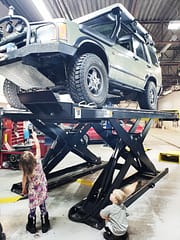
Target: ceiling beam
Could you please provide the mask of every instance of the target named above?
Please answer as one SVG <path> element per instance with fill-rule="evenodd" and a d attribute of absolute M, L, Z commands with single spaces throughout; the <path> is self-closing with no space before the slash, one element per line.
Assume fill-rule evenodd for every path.
<path fill-rule="evenodd" d="M 138 21 L 142 24 L 168 24 L 170 20 L 140 20 Z"/>
<path fill-rule="evenodd" d="M 180 41 L 157 41 L 154 43 L 159 44 L 169 44 L 169 43 L 173 45 L 178 44 L 176 45 L 180 45 Z"/>
<path fill-rule="evenodd" d="M 160 65 L 171 65 L 178 66 L 180 64 L 180 60 L 178 61 L 174 61 L 174 59 L 172 63 L 172 61 L 162 61 L 161 60 Z"/>

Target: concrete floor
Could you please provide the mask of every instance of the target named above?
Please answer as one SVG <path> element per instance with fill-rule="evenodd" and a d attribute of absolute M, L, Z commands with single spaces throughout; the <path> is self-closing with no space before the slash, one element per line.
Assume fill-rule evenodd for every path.
<path fill-rule="evenodd" d="M 151 129 L 144 142 L 144 146 L 150 149 L 147 154 L 158 170 L 162 170 L 168 167 L 170 172 L 156 184 L 155 188 L 151 189 L 144 194 L 128 208 L 129 218 L 129 240 L 180 240 L 180 165 L 177 163 L 173 163 L 158 161 L 159 152 L 179 151 L 180 145 L 180 131 L 176 129 L 173 130 Z M 38 232 L 33 235 L 25 231 L 25 225 L 27 220 L 28 208 L 28 200 L 23 200 L 11 203 L 0 204 L 0 221 L 2 224 L 8 240 L 29 240 L 34 239 L 55 240 L 78 240 L 82 239 L 89 240 L 103 240 L 102 234 L 103 230 L 97 230 L 87 225 L 73 222 L 68 219 L 68 211 L 73 205 L 81 200 L 87 195 L 90 190 L 89 186 L 80 183 L 76 181 L 72 183 L 61 186 L 49 192 L 49 197 L 47 201 L 47 206 L 50 216 L 51 228 L 49 232 L 42 234 L 40 228 L 39 210 L 37 210 L 37 222 Z M 0 198 L 15 196 L 10 190 L 12 184 L 21 181 L 21 171 L 9 170 L 0 169 L 0 176 L 1 181 L 0 188 Z M 112 150 L 102 145 L 91 145 L 90 148 L 105 160 L 108 160 Z M 73 154 L 69 154 L 63 162 L 65 166 L 80 160 L 76 158 Z M 94 181 L 99 173 L 95 173 L 84 178 L 88 180 Z"/>

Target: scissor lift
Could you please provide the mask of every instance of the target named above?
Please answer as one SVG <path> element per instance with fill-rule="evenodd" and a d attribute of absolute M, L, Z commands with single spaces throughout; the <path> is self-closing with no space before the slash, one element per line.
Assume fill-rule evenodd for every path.
<path fill-rule="evenodd" d="M 158 171 L 147 155 L 144 149 L 143 142 L 152 124 L 154 119 L 160 119 L 172 121 L 179 118 L 176 113 L 165 112 L 161 111 L 122 109 L 109 107 L 97 108 L 90 105 L 81 106 L 77 104 L 60 102 L 53 92 L 46 90 L 44 91 L 23 93 L 19 94 L 20 101 L 31 111 L 18 113 L 6 112 L 7 117 L 29 120 L 41 131 L 48 136 L 53 139 L 53 143 L 43 160 L 43 167 L 47 177 L 49 186 L 53 187 L 60 183 L 64 183 L 68 181 L 72 181 L 83 175 L 87 175 L 103 168 L 87 197 L 71 208 L 69 212 L 69 218 L 74 221 L 85 223 L 100 230 L 104 226 L 104 222 L 99 216 L 99 211 L 109 203 L 109 195 L 114 188 L 122 188 L 135 182 L 144 183 L 133 192 L 128 198 L 125 203 L 127 207 L 132 203 L 150 188 L 154 187 L 155 183 L 168 173 L 167 168 L 162 171 Z M 97 132 L 113 150 L 112 156 L 104 162 L 98 157 L 90 151 L 82 139 L 90 127 L 94 127 Z M 70 167 L 54 172 L 54 168 L 58 165 L 69 152 L 73 152 L 85 160 L 85 163 Z M 61 123 L 71 123 L 76 124 L 76 128 L 73 132 L 65 130 L 61 128 Z M 129 131 L 125 130 L 119 120 L 132 120 L 132 125 Z M 109 121 L 114 131 L 106 131 L 101 124 L 102 121 Z M 137 132 L 136 129 L 141 120 L 146 119 L 142 132 Z M 136 171 L 131 175 L 127 174 L 131 166 Z M 18 189 L 19 184 L 14 184 L 12 190 Z"/>

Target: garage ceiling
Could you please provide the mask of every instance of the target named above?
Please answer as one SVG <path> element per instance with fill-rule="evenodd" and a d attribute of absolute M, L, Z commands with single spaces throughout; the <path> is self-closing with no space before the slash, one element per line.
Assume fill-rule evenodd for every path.
<path fill-rule="evenodd" d="M 168 29 L 168 24 L 170 20 L 180 20 L 180 0 L 44 0 L 44 4 L 45 3 L 53 18 L 65 17 L 66 18 L 73 19 L 84 15 L 115 3 L 120 3 L 124 5 L 133 16 L 142 23 L 147 30 L 151 33 L 156 44 L 157 51 L 161 53 L 159 59 L 162 67 L 163 79 L 163 83 L 164 89 L 172 88 L 176 90 L 180 90 L 180 30 L 174 32 Z M 33 4 L 31 0 L 0 0 L 0 16 L 2 17 L 8 13 L 8 8 L 11 4 L 15 9 L 15 14 L 21 15 L 25 17 L 30 21 L 42 20 L 41 15 Z"/>

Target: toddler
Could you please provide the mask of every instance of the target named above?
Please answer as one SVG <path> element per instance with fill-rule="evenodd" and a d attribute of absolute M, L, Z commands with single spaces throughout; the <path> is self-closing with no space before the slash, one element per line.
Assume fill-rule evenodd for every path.
<path fill-rule="evenodd" d="M 103 209 L 100 211 L 100 215 L 105 221 L 105 231 L 103 234 L 104 238 L 108 240 L 123 240 L 127 239 L 128 234 L 127 231 L 128 227 L 127 212 L 125 205 L 123 203 L 126 197 L 126 195 L 123 190 L 118 189 L 114 189 L 112 193 L 110 195 L 110 200 L 112 203 L 112 204 L 107 206 Z"/>

